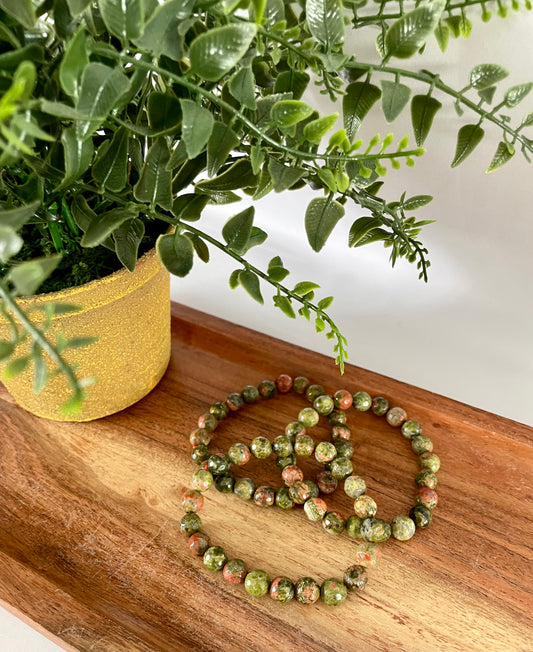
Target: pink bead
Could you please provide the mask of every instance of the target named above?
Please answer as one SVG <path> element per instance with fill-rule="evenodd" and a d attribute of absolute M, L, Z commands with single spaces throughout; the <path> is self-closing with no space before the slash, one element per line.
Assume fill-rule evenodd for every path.
<path fill-rule="evenodd" d="M 344 389 L 340 389 L 335 393 L 334 398 L 336 407 L 345 410 L 352 406 L 353 400 L 353 396 L 349 391 Z"/>
<path fill-rule="evenodd" d="M 287 486 L 291 486 L 295 483 L 303 480 L 304 476 L 303 472 L 298 466 L 294 465 L 287 465 L 283 470 L 281 474 L 283 480 Z"/>

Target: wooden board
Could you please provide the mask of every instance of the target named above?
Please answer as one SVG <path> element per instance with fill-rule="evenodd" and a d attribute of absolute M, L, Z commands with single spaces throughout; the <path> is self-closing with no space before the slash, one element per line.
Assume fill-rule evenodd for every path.
<path fill-rule="evenodd" d="M 350 650 L 533 650 L 533 564 L 533 429 L 352 366 L 341 379 L 330 359 L 175 304 L 173 308 L 173 354 L 169 370 L 160 385 L 140 403 L 119 414 L 88 424 L 61 424 L 39 419 L 17 408 L 4 390 L 0 389 L 0 599 L 24 617 L 36 623 L 73 650 L 107 652 Z M 179 529 L 181 494 L 195 468 L 190 458 L 189 433 L 210 404 L 247 385 L 282 373 L 307 376 L 331 392 L 341 387 L 385 396 L 420 422 L 442 460 L 438 491 L 441 500 L 431 527 L 407 542 L 390 541 L 381 545 L 382 557 L 361 597 L 351 595 L 342 606 L 277 604 L 268 598 L 254 599 L 239 585 L 228 584 L 220 574 L 205 570 L 200 561 L 189 553 Z M 201 514 L 206 532 L 231 555 L 274 575 L 326 577 L 339 576 L 353 561 L 357 542 L 346 536 L 331 536 L 307 519 L 301 510 L 262 509 L 211 489 Z M 357 471 L 365 477 L 384 519 L 408 511 L 413 501 L 417 463 L 407 440 L 377 416 L 350 410 Z M 306 400 L 293 394 L 247 407 L 218 426 L 213 447 L 225 451 L 233 441 L 249 442 L 254 436 L 282 434 L 286 422 L 294 420 Z M 281 484 L 272 459 L 268 464 L 251 463 L 247 472 L 265 483 Z M 339 490 L 327 503 L 349 515 L 352 501 Z M 327 436 L 326 428 L 316 428 L 316 436 Z"/>

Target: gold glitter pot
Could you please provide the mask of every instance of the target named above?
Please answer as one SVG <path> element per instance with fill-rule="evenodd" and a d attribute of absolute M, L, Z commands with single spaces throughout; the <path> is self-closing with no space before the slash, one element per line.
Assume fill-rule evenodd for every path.
<path fill-rule="evenodd" d="M 5 386 L 20 406 L 39 416 L 60 421 L 90 421 L 119 411 L 135 403 L 151 391 L 163 376 L 170 358 L 170 277 L 157 258 L 153 249 L 139 260 L 133 274 L 124 268 L 106 277 L 80 286 L 20 299 L 18 304 L 25 309 L 48 302 L 73 304 L 81 308 L 80 312 L 55 317 L 48 333 L 53 336 L 59 332 L 68 338 L 88 336 L 98 336 L 97 342 L 83 348 L 66 350 L 64 356 L 68 363 L 77 365 L 78 377 L 94 377 L 96 381 L 87 391 L 87 395 L 80 412 L 65 417 L 60 410 L 71 395 L 70 387 L 62 374 L 51 379 L 40 394 L 33 394 L 33 364 L 16 377 L 4 381 Z M 0 339 L 9 339 L 11 330 L 0 313 Z M 43 317 L 39 310 L 32 314 L 37 324 Z M 23 355 L 24 349 L 22 344 L 16 354 Z"/>

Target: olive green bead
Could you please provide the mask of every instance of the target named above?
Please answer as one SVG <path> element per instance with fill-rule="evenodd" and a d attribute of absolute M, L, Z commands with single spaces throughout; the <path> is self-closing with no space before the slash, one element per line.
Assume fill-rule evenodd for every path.
<path fill-rule="evenodd" d="M 370 409 L 372 405 L 372 399 L 370 395 L 366 392 L 362 391 L 357 391 L 353 396 L 353 406 L 356 410 L 361 411 L 366 411 Z"/>
<path fill-rule="evenodd" d="M 199 444 L 192 450 L 191 457 L 194 462 L 199 465 L 206 461 L 211 455 L 211 451 L 208 446 L 203 444 Z"/>
<path fill-rule="evenodd" d="M 212 474 L 208 471 L 204 469 L 199 469 L 193 473 L 191 483 L 192 488 L 201 491 L 207 491 L 213 484 L 214 479 Z"/>
<path fill-rule="evenodd" d="M 334 425 L 331 430 L 330 434 L 331 438 L 334 442 L 339 441 L 346 441 L 350 440 L 351 436 L 351 430 L 347 426 L 343 425 Z"/>
<path fill-rule="evenodd" d="M 212 432 L 209 431 L 203 428 L 197 428 L 191 432 L 189 437 L 189 441 L 192 446 L 197 446 L 201 444 L 208 446 L 212 439 Z"/>
<path fill-rule="evenodd" d="M 277 468 L 281 471 L 285 468 L 290 465 L 295 465 L 297 460 L 296 461 L 296 456 L 293 454 L 291 454 L 285 457 L 278 457 L 276 460 L 276 464 Z"/>
<path fill-rule="evenodd" d="M 316 398 L 321 395 L 325 395 L 325 389 L 320 385 L 316 384 L 312 384 L 307 387 L 305 394 L 307 399 L 312 404 Z"/>
<path fill-rule="evenodd" d="M 389 523 L 382 519 L 366 518 L 361 525 L 361 534 L 366 541 L 377 543 L 383 542 L 389 539 L 391 535 L 391 527 Z"/>
<path fill-rule="evenodd" d="M 198 422 L 199 428 L 207 430 L 209 433 L 215 430 L 218 424 L 218 422 L 214 415 L 209 412 L 204 414 L 199 417 Z"/>
<path fill-rule="evenodd" d="M 365 480 L 361 476 L 351 475 L 345 479 L 344 484 L 344 490 L 347 495 L 352 498 L 356 498 L 364 494 L 367 488 Z"/>
<path fill-rule="evenodd" d="M 337 450 L 337 457 L 341 457 L 349 459 L 353 457 L 354 451 L 354 446 L 350 441 L 343 439 L 339 439 L 334 441 L 334 445 Z"/>
<path fill-rule="evenodd" d="M 311 480 L 307 480 L 306 482 L 308 489 L 310 498 L 315 498 L 319 496 L 320 492 L 320 490 L 318 486 L 315 482 Z"/>
<path fill-rule="evenodd" d="M 412 439 L 414 437 L 422 434 L 422 428 L 420 424 L 416 421 L 412 420 L 407 420 L 402 424 L 401 429 L 402 435 L 408 439 Z"/>
<path fill-rule="evenodd" d="M 278 577 L 271 581 L 269 592 L 271 598 L 275 601 L 285 603 L 290 601 L 294 596 L 294 585 L 290 579 L 283 577 Z"/>
<path fill-rule="evenodd" d="M 297 456 L 304 457 L 308 457 L 312 455 L 315 449 L 315 442 L 312 437 L 306 434 L 300 434 L 296 436 L 294 444 L 294 451 Z"/>
<path fill-rule="evenodd" d="M 319 395 L 313 402 L 313 406 L 316 411 L 321 415 L 326 416 L 332 412 L 335 407 L 335 405 L 333 397 L 329 395 Z"/>
<path fill-rule="evenodd" d="M 335 458 L 337 454 L 337 450 L 334 445 L 334 444 L 330 442 L 322 441 L 316 446 L 314 454 L 317 461 L 321 463 L 325 463 L 329 462 Z"/>
<path fill-rule="evenodd" d="M 219 492 L 224 493 L 232 493 L 234 489 L 235 481 L 235 477 L 230 473 L 222 475 L 215 477 L 215 487 Z"/>
<path fill-rule="evenodd" d="M 427 437 L 423 435 L 419 435 L 412 438 L 411 443 L 412 450 L 415 454 L 420 455 L 426 452 L 433 452 L 433 444 L 431 440 Z"/>
<path fill-rule="evenodd" d="M 296 393 L 300 394 L 304 394 L 309 386 L 310 382 L 307 378 L 302 376 L 299 376 L 294 379 L 293 384 L 293 388 Z"/>
<path fill-rule="evenodd" d="M 223 569 L 223 576 L 225 580 L 231 583 L 243 583 L 247 572 L 245 564 L 243 560 L 239 559 L 230 559 L 225 565 Z"/>
<path fill-rule="evenodd" d="M 428 469 L 426 469 L 415 475 L 415 482 L 418 487 L 428 487 L 431 489 L 435 489 L 438 483 L 438 479 L 435 473 L 434 473 Z"/>
<path fill-rule="evenodd" d="M 304 504 L 304 511 L 309 520 L 316 522 L 321 521 L 327 511 L 327 507 L 326 502 L 316 496 L 307 500 Z"/>
<path fill-rule="evenodd" d="M 338 480 L 343 480 L 351 475 L 353 471 L 353 465 L 350 459 L 343 457 L 337 457 L 330 462 L 330 471 L 334 478 Z"/>
<path fill-rule="evenodd" d="M 282 487 L 276 491 L 275 502 L 278 507 L 282 509 L 286 510 L 290 509 L 294 507 L 294 502 L 291 497 L 288 487 Z"/>
<path fill-rule="evenodd" d="M 364 494 L 356 498 L 354 502 L 354 511 L 355 515 L 361 518 L 365 518 L 372 517 L 376 514 L 377 509 L 377 505 L 375 501 L 368 495 Z"/>
<path fill-rule="evenodd" d="M 343 581 L 349 592 L 360 592 L 365 588 L 368 578 L 367 572 L 365 567 L 361 565 L 352 565 L 344 571 Z"/>
<path fill-rule="evenodd" d="M 253 570 L 248 573 L 245 578 L 244 585 L 247 592 L 254 597 L 261 597 L 267 594 L 269 590 L 270 582 L 269 578 L 266 572 L 261 570 Z"/>
<path fill-rule="evenodd" d="M 247 445 L 237 442 L 232 445 L 228 450 L 227 454 L 229 458 L 232 463 L 238 466 L 242 466 L 250 460 L 251 454 L 249 447 Z"/>
<path fill-rule="evenodd" d="M 184 536 L 190 537 L 193 533 L 198 532 L 201 528 L 201 520 L 197 513 L 193 512 L 187 512 L 182 518 L 180 522 L 180 530 Z"/>
<path fill-rule="evenodd" d="M 335 606 L 341 604 L 345 599 L 347 595 L 347 589 L 343 582 L 334 578 L 328 578 L 323 583 L 321 589 L 321 598 L 324 603 L 329 606 Z"/>
<path fill-rule="evenodd" d="M 207 468 L 214 476 L 223 475 L 229 472 L 231 466 L 231 462 L 230 458 L 226 455 L 215 454 L 210 456 L 207 460 Z"/>
<path fill-rule="evenodd" d="M 236 411 L 242 408 L 244 404 L 244 400 L 241 394 L 234 392 L 228 395 L 226 400 L 226 404 L 230 411 Z"/>
<path fill-rule="evenodd" d="M 208 569 L 212 571 L 221 571 L 224 567 L 228 560 L 227 556 L 223 548 L 219 546 L 213 546 L 208 548 L 204 554 L 203 559 L 204 566 Z"/>
<path fill-rule="evenodd" d="M 322 519 L 322 525 L 325 531 L 331 534 L 340 534 L 344 531 L 345 525 L 345 521 L 339 513 L 331 511 L 325 514 Z"/>
<path fill-rule="evenodd" d="M 264 380 L 259 383 L 258 387 L 258 391 L 260 395 L 264 398 L 270 398 L 275 395 L 277 391 L 276 386 L 274 382 L 270 380 Z"/>
<path fill-rule="evenodd" d="M 372 406 L 371 408 L 373 413 L 378 416 L 383 416 L 388 412 L 389 408 L 389 403 L 387 399 L 383 397 L 374 397 L 372 400 Z"/>
<path fill-rule="evenodd" d="M 272 451 L 272 447 L 271 443 L 267 438 L 262 436 L 258 436 L 253 439 L 250 445 L 250 449 L 252 453 L 256 458 L 261 459 L 266 459 L 271 455 Z"/>
<path fill-rule="evenodd" d="M 250 500 L 254 494 L 256 487 L 254 482 L 249 478 L 239 478 L 235 483 L 233 491 L 237 496 L 243 500 Z"/>
<path fill-rule="evenodd" d="M 311 496 L 311 491 L 310 491 L 308 483 L 304 481 L 299 481 L 290 486 L 289 490 L 291 498 L 295 503 L 303 505 Z"/>
<path fill-rule="evenodd" d="M 391 525 L 392 536 L 397 540 L 404 541 L 411 539 L 415 533 L 416 527 L 415 523 L 409 516 L 399 515 L 392 518 Z"/>
<path fill-rule="evenodd" d="M 218 420 L 222 420 L 227 417 L 229 413 L 229 409 L 226 403 L 221 402 L 217 402 L 209 407 L 209 412 Z"/>
<path fill-rule="evenodd" d="M 407 419 L 407 414 L 403 408 L 399 407 L 394 407 L 389 409 L 386 415 L 386 419 L 389 424 L 394 427 L 398 427 L 402 425 Z"/>
<path fill-rule="evenodd" d="M 361 527 L 364 520 L 356 515 L 350 515 L 346 521 L 345 526 L 346 531 L 351 538 L 361 539 L 362 537 Z"/>
<path fill-rule="evenodd" d="M 248 385 L 243 388 L 241 395 L 246 403 L 254 403 L 258 400 L 260 395 L 258 389 L 253 385 Z"/>
<path fill-rule="evenodd" d="M 301 410 L 298 416 L 298 420 L 303 424 L 305 428 L 309 428 L 313 427 L 317 425 L 319 421 L 319 415 L 314 408 L 306 407 Z"/>
<path fill-rule="evenodd" d="M 327 418 L 329 423 L 333 426 L 338 425 L 345 425 L 347 421 L 347 415 L 345 410 L 340 410 L 336 409 L 329 414 Z"/>
<path fill-rule="evenodd" d="M 269 507 L 274 505 L 275 501 L 276 494 L 275 490 L 271 487 L 264 485 L 257 487 L 256 491 L 254 492 L 253 501 L 256 505 L 263 507 Z"/>
<path fill-rule="evenodd" d="M 305 428 L 303 424 L 298 421 L 294 421 L 296 422 L 291 422 L 286 425 L 285 430 L 285 434 L 291 438 L 292 442 L 293 438 L 301 434 L 305 434 Z"/>
<path fill-rule="evenodd" d="M 416 505 L 410 510 L 409 515 L 414 522 L 417 528 L 423 529 L 428 527 L 430 525 L 432 518 L 432 514 L 431 510 L 426 507 L 422 505 Z"/>
<path fill-rule="evenodd" d="M 321 591 L 321 587 L 313 578 L 307 577 L 302 577 L 295 584 L 295 597 L 298 602 L 302 604 L 313 604 L 318 601 Z"/>
<path fill-rule="evenodd" d="M 440 458 L 436 454 L 428 452 L 423 452 L 419 458 L 422 469 L 427 469 L 434 473 L 438 472 L 440 468 Z"/>
<path fill-rule="evenodd" d="M 275 454 L 279 457 L 285 457 L 293 453 L 293 445 L 290 436 L 286 435 L 279 435 L 273 440 L 272 445 L 272 449 Z"/>

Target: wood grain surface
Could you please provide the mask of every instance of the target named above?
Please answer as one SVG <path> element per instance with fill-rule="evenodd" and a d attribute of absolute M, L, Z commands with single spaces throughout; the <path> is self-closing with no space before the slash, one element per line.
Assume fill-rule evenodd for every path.
<path fill-rule="evenodd" d="M 65 424 L 38 419 L 16 407 L 2 387 L 0 396 L 0 600 L 62 641 L 67 649 L 101 652 L 266 651 L 436 650 L 441 651 L 528 651 L 533 649 L 533 499 L 533 429 L 350 365 L 342 379 L 330 359 L 175 304 L 173 308 L 173 353 L 169 369 L 161 384 L 135 407 L 93 423 Z M 362 596 L 351 596 L 340 606 L 281 604 L 248 596 L 242 585 L 231 585 L 189 553 L 179 529 L 181 494 L 195 468 L 190 458 L 189 433 L 210 404 L 245 386 L 282 373 L 305 375 L 331 392 L 341 387 L 384 396 L 421 422 L 442 461 L 438 490 L 440 501 L 431 527 L 407 542 L 390 541 L 380 545 L 382 556 Z M 211 489 L 200 514 L 211 541 L 224 546 L 230 556 L 243 558 L 250 568 L 262 568 L 271 575 L 312 576 L 319 580 L 339 575 L 354 562 L 355 541 L 344 535 L 334 537 L 307 520 L 302 510 L 262 509 Z M 350 410 L 349 423 L 354 433 L 356 471 L 364 476 L 384 518 L 408 512 L 415 494 L 413 479 L 418 467 L 408 441 L 379 417 Z M 233 441 L 249 442 L 259 434 L 276 437 L 307 403 L 293 393 L 247 407 L 218 426 L 213 447 L 225 451 Z M 272 458 L 268 463 L 251 462 L 245 471 L 259 482 L 281 484 Z M 327 503 L 348 516 L 352 501 L 339 490 Z M 326 428 L 316 427 L 314 436 L 327 438 Z"/>

